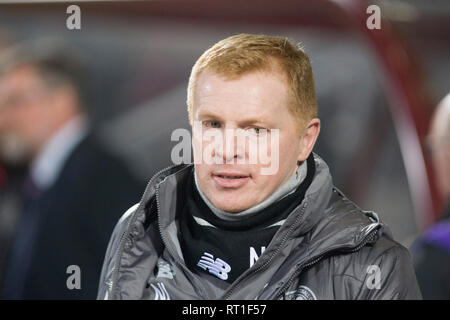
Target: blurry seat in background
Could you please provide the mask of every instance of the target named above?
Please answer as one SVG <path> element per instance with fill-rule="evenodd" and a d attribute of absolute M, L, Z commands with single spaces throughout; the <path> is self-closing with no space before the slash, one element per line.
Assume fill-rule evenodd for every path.
<path fill-rule="evenodd" d="M 413 245 L 411 249 L 414 260 L 417 277 L 422 293 L 424 299 L 450 299 L 450 94 L 448 94 L 438 106 L 434 114 L 432 122 L 429 144 L 430 149 L 439 190 L 446 204 L 444 211 L 439 221 L 432 226 L 421 235 Z"/>
<path fill-rule="evenodd" d="M 143 186 L 134 177 L 120 159 L 104 148 L 95 135 L 81 108 L 87 104 L 86 85 L 86 74 L 83 70 L 81 62 L 70 49 L 58 44 L 38 41 L 15 46 L 0 56 L 0 155 L 3 162 L 27 163 L 30 167 L 21 192 L 22 205 L 8 251 L 2 270 L 2 298 L 13 299 L 95 299 L 101 267 L 109 238 L 115 223 L 126 208 L 139 201 Z M 80 289 L 69 289 L 66 280 L 73 273 L 67 273 L 67 268 L 73 264 L 80 268 Z"/>

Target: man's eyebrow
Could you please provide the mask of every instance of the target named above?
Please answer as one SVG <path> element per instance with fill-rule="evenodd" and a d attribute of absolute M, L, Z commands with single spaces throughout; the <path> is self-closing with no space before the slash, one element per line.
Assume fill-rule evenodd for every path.
<path fill-rule="evenodd" d="M 241 120 L 239 122 L 240 125 L 243 126 L 258 124 L 267 124 L 267 120 L 262 118 L 257 117 L 255 118 L 249 118 Z"/>
<path fill-rule="evenodd" d="M 197 112 L 197 117 L 200 118 L 200 117 L 205 118 L 212 118 L 221 120 L 221 117 L 217 114 L 214 113 L 207 110 L 201 110 Z"/>
<path fill-rule="evenodd" d="M 250 117 L 252 118 L 247 118 L 240 120 L 238 120 L 239 125 L 242 126 L 254 125 L 256 124 L 267 125 L 268 123 L 267 119 L 264 119 L 260 117 Z M 215 119 L 216 120 L 223 121 L 222 117 L 219 115 L 213 112 L 211 112 L 207 110 L 200 110 L 197 114 L 197 118 Z"/>

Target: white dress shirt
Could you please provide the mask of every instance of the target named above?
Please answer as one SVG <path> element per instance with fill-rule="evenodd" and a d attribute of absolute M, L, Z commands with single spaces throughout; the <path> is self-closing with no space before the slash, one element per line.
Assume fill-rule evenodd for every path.
<path fill-rule="evenodd" d="M 57 179 L 67 159 L 75 148 L 87 134 L 87 126 L 86 119 L 82 116 L 77 116 L 64 125 L 47 141 L 42 149 L 32 162 L 30 174 L 35 184 L 42 190 L 48 189 Z"/>

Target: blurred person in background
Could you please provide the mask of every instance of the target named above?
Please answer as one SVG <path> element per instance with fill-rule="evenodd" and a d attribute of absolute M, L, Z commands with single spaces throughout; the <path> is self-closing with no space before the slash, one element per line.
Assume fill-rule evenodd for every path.
<path fill-rule="evenodd" d="M 18 181 L 20 181 L 26 169 L 19 163 L 5 163 L 0 157 L 0 284 L 1 282 L 1 277 L 5 263 L 4 263 L 9 246 L 10 240 L 18 210 L 17 207 L 19 200 L 18 194 L 15 190 L 17 189 Z M 0 55 L 9 47 L 13 44 L 13 41 L 8 34 L 0 31 Z"/>
<path fill-rule="evenodd" d="M 438 105 L 433 116 L 429 138 L 429 145 L 431 152 L 434 170 L 437 181 L 437 185 L 445 204 L 443 213 L 440 220 L 426 231 L 420 237 L 412 247 L 412 251 L 415 265 L 416 274 L 424 299 L 450 299 L 450 93 Z"/>
<path fill-rule="evenodd" d="M 20 187 L 16 192 L 20 193 L 21 205 L 10 241 L 2 270 L 2 298 L 12 299 L 95 299 L 102 262 L 109 236 L 121 212 L 140 198 L 142 186 L 119 159 L 104 148 L 94 134 L 83 108 L 89 105 L 87 90 L 87 77 L 81 56 L 74 54 L 73 50 L 53 41 L 34 41 L 13 46 L 0 55 L 0 161 L 7 167 L 26 163 L 28 169 Z M 67 279 L 77 271 L 67 268 L 73 265 L 79 268 L 79 279 Z"/>

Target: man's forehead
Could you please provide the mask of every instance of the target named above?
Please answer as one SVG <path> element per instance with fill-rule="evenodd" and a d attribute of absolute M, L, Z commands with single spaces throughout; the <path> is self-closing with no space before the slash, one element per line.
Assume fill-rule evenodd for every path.
<path fill-rule="evenodd" d="M 208 106 L 203 108 L 199 108 L 196 112 L 196 119 L 213 119 L 223 121 L 231 121 L 239 123 L 258 123 L 256 122 L 265 123 L 273 119 L 273 116 L 262 110 L 264 112 L 259 111 L 254 108 L 244 107 L 242 108 L 241 112 L 237 113 L 231 110 L 226 108 L 221 108 L 212 106 Z"/>
<path fill-rule="evenodd" d="M 31 65 L 21 65 L 23 66 L 18 66 L 11 69 L 7 71 L 0 76 L 0 84 L 8 87 L 13 86 L 18 86 L 29 83 L 36 83 L 40 81 L 37 69 Z"/>
<path fill-rule="evenodd" d="M 288 94 L 287 85 L 281 80 L 281 76 L 273 73 L 263 72 L 257 71 L 245 74 L 237 78 L 229 78 L 210 71 L 203 73 L 199 77 L 195 94 L 196 96 L 195 102 L 196 107 L 205 108 L 209 108 L 211 103 L 222 104 L 235 103 L 243 107 L 248 105 L 249 107 L 266 105 L 268 106 L 282 104 L 286 103 Z"/>
<path fill-rule="evenodd" d="M 41 80 L 35 67 L 28 65 L 15 67 L 0 76 L 0 104 L 2 104 L 6 101 L 11 98 L 25 93 L 32 89 L 41 85 Z"/>
<path fill-rule="evenodd" d="M 217 96 L 215 95 L 208 96 L 204 96 L 198 100 L 194 108 L 194 118 L 214 118 L 220 120 L 232 120 L 237 122 L 262 121 L 266 121 L 274 118 L 274 111 L 279 115 L 280 110 L 275 108 L 275 105 L 269 102 L 265 104 L 265 100 L 256 95 L 249 100 L 248 95 L 245 99 L 241 96 L 237 95 L 232 97 L 228 95 Z"/>

